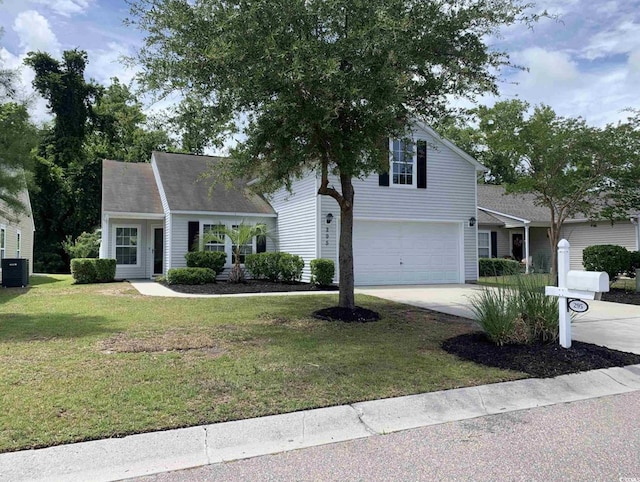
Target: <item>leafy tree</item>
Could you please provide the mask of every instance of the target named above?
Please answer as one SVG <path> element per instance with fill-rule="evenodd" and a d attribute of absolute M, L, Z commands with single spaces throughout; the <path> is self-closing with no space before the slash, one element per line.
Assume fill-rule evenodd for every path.
<path fill-rule="evenodd" d="M 27 188 L 27 181 L 30 174 L 31 159 L 30 154 L 37 141 L 37 129 L 30 121 L 27 110 L 24 105 L 11 102 L 0 104 L 0 202 L 0 215 L 8 219 L 25 209 L 19 195 Z"/>
<path fill-rule="evenodd" d="M 499 68 L 509 64 L 506 54 L 490 48 L 485 41 L 502 26 L 530 20 L 524 13 L 528 6 L 519 0 L 438 0 L 419 2 L 409 0 L 132 0 L 132 22 L 147 33 L 145 44 L 137 55 L 143 69 L 142 85 L 165 95 L 177 92 L 204 105 L 200 116 L 222 136 L 231 135 L 238 124 L 241 136 L 224 173 L 216 173 L 221 178 L 248 176 L 260 180 L 256 186 L 265 192 L 274 190 L 313 170 L 321 175 L 319 194 L 333 197 L 340 206 L 341 220 L 339 249 L 340 307 L 354 309 L 352 234 L 354 197 L 353 179 L 388 169 L 388 152 L 380 147 L 388 137 L 406 137 L 412 118 L 434 119 L 446 111 L 447 95 L 471 98 L 480 93 L 495 92 Z M 330 180 L 332 174 L 338 179 L 334 185 Z"/>
<path fill-rule="evenodd" d="M 96 230 L 93 232 L 84 232 L 74 240 L 69 235 L 63 243 L 63 247 L 66 253 L 72 258 L 99 258 L 99 251 L 101 240 L 101 230 Z"/>

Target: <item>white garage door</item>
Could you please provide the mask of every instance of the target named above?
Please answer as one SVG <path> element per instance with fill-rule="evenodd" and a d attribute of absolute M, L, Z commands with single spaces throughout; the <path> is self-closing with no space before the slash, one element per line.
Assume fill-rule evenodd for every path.
<path fill-rule="evenodd" d="M 365 221 L 354 221 L 354 251 L 355 285 L 414 284 L 460 283 L 460 242 L 459 225 L 451 223 L 438 223 L 428 222 L 420 223 Z"/>

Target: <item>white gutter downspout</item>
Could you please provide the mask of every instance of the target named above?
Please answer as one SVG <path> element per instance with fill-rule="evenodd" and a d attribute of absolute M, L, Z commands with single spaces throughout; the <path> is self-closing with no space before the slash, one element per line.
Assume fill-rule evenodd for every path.
<path fill-rule="evenodd" d="M 524 223 L 525 235 L 525 263 L 526 261 L 525 268 L 525 274 L 529 274 L 530 270 L 530 261 L 529 238 L 529 227 L 530 222 L 528 221 Z"/>

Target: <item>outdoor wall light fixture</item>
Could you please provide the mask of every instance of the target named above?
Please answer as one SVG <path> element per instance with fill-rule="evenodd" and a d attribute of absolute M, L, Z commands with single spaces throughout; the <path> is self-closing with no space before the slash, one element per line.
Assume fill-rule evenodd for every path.
<path fill-rule="evenodd" d="M 326 219 L 326 223 L 329 224 L 332 222 L 333 218 L 333 214 L 332 213 L 328 213 L 330 214 L 327 214 Z"/>
<path fill-rule="evenodd" d="M 476 223 L 476 219 L 475 217 L 471 217 L 469 220 L 469 225 L 470 227 L 474 227 Z"/>

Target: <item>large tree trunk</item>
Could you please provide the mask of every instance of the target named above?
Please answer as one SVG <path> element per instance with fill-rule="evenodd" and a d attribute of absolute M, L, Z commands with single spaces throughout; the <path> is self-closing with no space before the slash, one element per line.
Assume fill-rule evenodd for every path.
<path fill-rule="evenodd" d="M 351 176 L 341 175 L 341 182 L 343 202 L 340 203 L 341 217 L 339 248 L 339 306 L 345 308 L 353 309 L 355 305 L 354 282 L 353 245 L 353 209 L 354 193 Z"/>
<path fill-rule="evenodd" d="M 548 230 L 551 253 L 551 274 L 553 278 L 552 283 L 557 286 L 558 280 L 558 242 L 559 244 L 560 229 L 553 222 Z"/>

